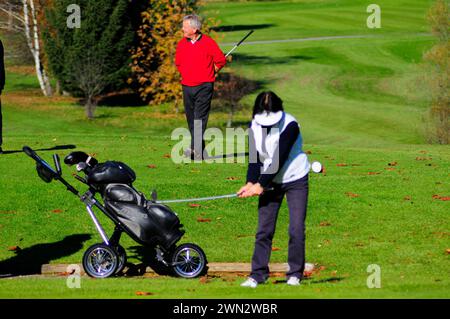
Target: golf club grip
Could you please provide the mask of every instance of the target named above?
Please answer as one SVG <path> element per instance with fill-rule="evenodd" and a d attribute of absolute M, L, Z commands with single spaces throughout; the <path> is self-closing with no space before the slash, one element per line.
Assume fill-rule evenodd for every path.
<path fill-rule="evenodd" d="M 28 146 L 24 146 L 22 150 L 26 154 L 30 157 L 37 161 L 40 161 L 41 160 L 39 156 L 36 153 L 36 152 L 29 147 Z"/>
<path fill-rule="evenodd" d="M 240 40 L 236 46 L 238 46 L 248 38 L 254 31 L 255 30 L 251 30 L 244 38 Z"/>

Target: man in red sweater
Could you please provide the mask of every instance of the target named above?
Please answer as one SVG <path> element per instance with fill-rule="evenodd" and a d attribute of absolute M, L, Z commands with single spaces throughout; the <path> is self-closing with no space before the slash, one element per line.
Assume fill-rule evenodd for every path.
<path fill-rule="evenodd" d="M 181 75 L 181 82 L 183 89 L 183 98 L 186 116 L 191 136 L 191 148 L 185 151 L 185 155 L 193 159 L 202 159 L 208 155 L 203 154 L 205 146 L 203 136 L 206 129 L 213 93 L 215 77 L 217 72 L 226 65 L 226 58 L 215 41 L 208 36 L 200 32 L 202 24 L 199 17 L 195 15 L 188 15 L 183 18 L 183 28 L 184 38 L 178 43 L 176 52 L 175 63 Z"/>

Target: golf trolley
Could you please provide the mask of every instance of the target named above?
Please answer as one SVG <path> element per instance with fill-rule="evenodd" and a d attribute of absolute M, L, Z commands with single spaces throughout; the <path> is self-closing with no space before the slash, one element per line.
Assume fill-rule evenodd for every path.
<path fill-rule="evenodd" d="M 125 231 L 133 240 L 149 249 L 153 249 L 156 254 L 157 261 L 169 268 L 178 276 L 185 278 L 194 278 L 207 273 L 207 262 L 205 252 L 198 246 L 191 243 L 185 243 L 178 246 L 176 244 L 182 237 L 185 232 L 176 213 L 163 204 L 156 203 L 156 199 L 147 200 L 143 193 L 137 191 L 132 185 L 136 178 L 134 171 L 124 163 L 115 161 L 100 163 L 94 158 L 83 152 L 72 152 L 63 160 L 68 166 L 76 165 L 77 171 L 85 173 L 85 177 L 74 175 L 76 179 L 87 185 L 89 189 L 82 195 L 62 177 L 62 171 L 58 154 L 53 155 L 55 169 L 40 157 L 29 146 L 24 146 L 23 151 L 29 156 L 36 161 L 36 167 L 39 177 L 48 183 L 56 179 L 66 186 L 67 190 L 78 196 L 85 205 L 86 209 L 103 241 L 88 248 L 84 254 L 82 263 L 85 271 L 89 276 L 97 278 L 105 278 L 119 273 L 124 269 L 126 261 L 126 251 L 119 243 L 121 235 Z M 115 228 L 111 238 L 107 237 L 94 212 L 93 207 L 97 208 L 114 222 Z M 94 197 L 97 193 L 102 196 L 103 204 Z"/>

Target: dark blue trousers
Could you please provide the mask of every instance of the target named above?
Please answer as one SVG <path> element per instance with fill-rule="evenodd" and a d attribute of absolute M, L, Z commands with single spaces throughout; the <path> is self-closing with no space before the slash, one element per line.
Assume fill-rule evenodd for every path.
<path fill-rule="evenodd" d="M 285 194 L 286 195 L 289 212 L 289 232 L 288 261 L 289 269 L 286 273 L 287 277 L 295 276 L 302 280 L 305 261 L 305 221 L 307 208 L 308 192 L 308 174 L 305 177 L 293 182 L 281 184 L 273 184 L 275 189 L 263 193 L 259 198 L 258 217 L 258 229 L 256 235 L 255 246 L 252 261 L 252 270 L 250 276 L 260 283 L 265 281 L 269 275 L 269 268 L 268 266 L 272 249 L 272 240 L 274 236 L 278 214 L 281 205 Z"/>

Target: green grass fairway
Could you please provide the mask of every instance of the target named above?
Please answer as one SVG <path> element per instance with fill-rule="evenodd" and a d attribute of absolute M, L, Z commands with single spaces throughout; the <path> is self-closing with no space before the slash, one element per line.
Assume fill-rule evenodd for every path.
<path fill-rule="evenodd" d="M 251 28 L 256 31 L 234 55 L 234 61 L 225 69 L 259 82 L 263 89 L 273 90 L 284 99 L 285 109 L 299 120 L 310 161 L 318 160 L 326 167 L 326 175 L 311 174 L 306 246 L 307 261 L 315 263 L 320 270 L 294 289 L 280 282 L 284 277 L 272 277 L 269 283 L 252 290 L 239 287 L 243 276 L 211 277 L 189 280 L 168 277 L 92 279 L 82 276 L 80 289 L 67 289 L 65 276 L 38 278 L 34 276 L 0 279 L 0 298 L 450 298 L 449 245 L 450 147 L 426 144 L 424 116 L 429 102 L 424 76 L 426 72 L 421 64 L 422 54 L 434 44 L 425 19 L 426 11 L 433 1 L 377 1 L 382 10 L 382 29 L 371 30 L 366 27 L 366 1 L 307 1 L 212 2 L 203 10 L 217 14 L 223 28 L 218 32 L 225 52 Z M 40 150 L 68 144 L 94 155 L 99 161 L 116 160 L 127 162 L 137 173 L 136 188 L 148 195 L 156 188 L 160 199 L 189 198 L 234 193 L 245 181 L 246 163 L 176 164 L 167 156 L 176 142 L 170 138 L 173 128 L 186 126 L 184 115 L 173 113 L 171 104 L 154 107 L 98 107 L 95 121 L 86 121 L 83 109 L 73 99 L 65 97 L 47 98 L 40 96 L 35 76 L 8 62 L 7 85 L 2 100 L 5 151 L 20 150 L 24 144 Z M 101 240 L 82 204 L 59 183 L 46 184 L 38 178 L 32 160 L 19 151 L 0 155 L 0 266 L 28 264 L 38 268 L 43 263 L 80 263 L 85 249 Z M 250 262 L 257 221 L 257 198 L 249 199 L 227 199 L 200 203 L 200 207 L 192 207 L 185 203 L 169 205 L 178 213 L 187 231 L 181 242 L 194 242 L 204 249 L 210 262 Z M 288 212 L 285 202 L 280 212 L 271 262 L 287 262 Z M 246 127 L 256 92 L 241 100 L 245 107 L 235 115 L 236 126 Z M 132 263 L 140 263 L 142 250 L 126 235 L 121 241 Z M 381 267 L 381 289 L 367 288 L 368 266 L 374 264 Z M 249 42 L 349 35 L 362 35 L 366 38 L 348 38 L 254 44 Z M 228 114 L 216 111 L 211 114 L 209 126 L 224 129 Z M 63 166 L 63 176 L 81 190 L 86 188 L 70 176 L 76 169 Z M 52 152 L 57 152 L 62 158 L 72 150 L 40 151 L 42 157 L 50 161 Z M 110 235 L 114 226 L 106 217 L 98 215 Z M 138 296 L 135 292 L 151 292 L 149 296 Z M 20 255 L 12 250 L 15 245 L 21 248 Z"/>

